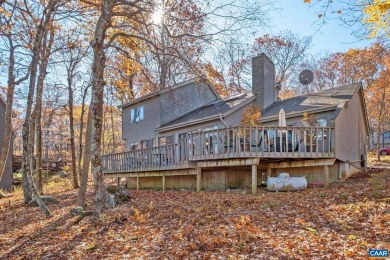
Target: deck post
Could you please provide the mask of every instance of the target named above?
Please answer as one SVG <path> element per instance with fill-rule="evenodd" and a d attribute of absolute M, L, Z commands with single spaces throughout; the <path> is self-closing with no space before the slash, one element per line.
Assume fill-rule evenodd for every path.
<path fill-rule="evenodd" d="M 199 192 L 201 191 L 201 177 L 202 171 L 200 167 L 199 167 L 195 170 L 197 171 L 196 178 L 196 191 Z"/>
<path fill-rule="evenodd" d="M 140 178 L 138 175 L 136 178 L 136 187 L 137 191 L 140 190 Z"/>
<path fill-rule="evenodd" d="M 324 167 L 324 187 L 327 188 L 329 187 L 329 167 L 330 166 L 326 165 Z"/>
<path fill-rule="evenodd" d="M 257 165 L 252 165 L 252 194 L 256 194 L 257 190 Z"/>
<path fill-rule="evenodd" d="M 162 178 L 162 190 L 165 191 L 166 187 L 166 182 L 165 175 L 163 175 Z"/>
<path fill-rule="evenodd" d="M 272 168 L 268 168 L 267 171 L 267 180 L 269 176 L 270 178 L 272 174 Z"/>

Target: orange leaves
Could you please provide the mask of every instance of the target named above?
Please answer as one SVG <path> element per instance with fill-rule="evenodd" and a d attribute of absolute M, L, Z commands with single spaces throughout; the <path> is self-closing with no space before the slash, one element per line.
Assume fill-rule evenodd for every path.
<path fill-rule="evenodd" d="M 309 0 L 304 0 L 304 3 L 307 3 L 309 4 L 313 1 Z"/>
<path fill-rule="evenodd" d="M 215 69 L 211 63 L 208 63 L 203 65 L 201 69 L 203 70 L 206 75 L 207 80 L 211 83 L 218 93 L 220 95 L 223 97 L 228 96 L 228 94 L 227 87 L 225 83 L 223 74 Z"/>
<path fill-rule="evenodd" d="M 246 126 L 259 126 L 261 122 L 261 115 L 260 108 L 256 105 L 252 105 L 250 106 L 245 108 L 242 113 L 241 125 Z"/>
<path fill-rule="evenodd" d="M 303 225 L 305 221 L 305 220 L 301 218 L 298 218 L 295 220 L 297 224 Z"/>
<path fill-rule="evenodd" d="M 301 120 L 303 125 L 306 126 L 316 126 L 317 124 L 317 119 L 315 115 L 307 112 L 304 112 L 303 116 Z"/>
<path fill-rule="evenodd" d="M 131 191 L 133 199 L 131 204 L 125 204 L 115 209 L 108 211 L 103 224 L 90 225 L 88 221 L 82 221 L 80 225 L 64 228 L 65 224 L 71 222 L 68 216 L 69 210 L 77 196 L 76 191 L 60 194 L 67 199 L 53 206 L 53 213 L 57 216 L 55 220 L 39 220 L 34 217 L 37 209 L 26 208 L 22 206 L 0 211 L 1 216 L 0 221 L 0 255 L 3 255 L 13 247 L 17 248 L 9 258 L 73 258 L 77 259 L 104 258 L 152 259 L 156 258 L 183 259 L 229 258 L 234 259 L 362 259 L 366 257 L 368 249 L 379 246 L 389 249 L 388 234 L 390 227 L 390 216 L 388 212 L 388 197 L 377 199 L 369 194 L 377 183 L 360 178 L 355 181 L 351 179 L 345 184 L 331 186 L 326 192 L 326 197 L 322 188 L 310 188 L 302 192 L 280 193 L 268 193 L 262 188 L 259 195 L 253 196 L 243 195 L 242 190 L 226 192 L 204 192 L 200 193 L 177 191 Z M 383 182 L 389 183 L 390 173 L 375 177 Z M 108 232 L 100 233 L 101 225 L 108 228 Z M 389 194 L 390 190 L 387 184 L 384 188 L 385 194 Z M 94 249 L 86 250 L 91 245 Z M 88 198 L 92 198 L 91 191 Z"/>
<path fill-rule="evenodd" d="M 363 5 L 363 12 L 365 16 L 362 21 L 365 25 L 366 24 L 371 33 L 369 36 L 373 38 L 379 36 L 383 35 L 388 37 L 390 33 L 389 31 L 390 27 L 389 25 L 390 15 L 390 0 L 375 0 Z"/>

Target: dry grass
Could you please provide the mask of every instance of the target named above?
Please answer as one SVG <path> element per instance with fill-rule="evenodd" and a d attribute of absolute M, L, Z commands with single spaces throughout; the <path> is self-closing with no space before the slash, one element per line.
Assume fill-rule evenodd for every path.
<path fill-rule="evenodd" d="M 381 156 L 379 162 L 377 159 L 377 155 L 371 152 L 371 153 L 368 154 L 368 165 L 369 167 L 386 168 L 390 168 L 390 155 L 385 156 Z"/>

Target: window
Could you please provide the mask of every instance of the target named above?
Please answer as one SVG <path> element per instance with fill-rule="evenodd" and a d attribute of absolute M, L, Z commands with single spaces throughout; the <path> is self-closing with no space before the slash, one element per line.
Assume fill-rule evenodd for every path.
<path fill-rule="evenodd" d="M 131 123 L 136 123 L 142 120 L 144 120 L 144 106 L 142 106 L 135 108 L 131 109 Z"/>
<path fill-rule="evenodd" d="M 322 118 L 318 118 L 317 121 L 317 126 L 320 127 L 326 127 L 327 125 L 327 118 L 323 117 Z"/>
<path fill-rule="evenodd" d="M 390 132 L 385 132 L 384 135 L 384 139 L 390 139 Z"/>
<path fill-rule="evenodd" d="M 164 137 L 160 137 L 159 140 L 159 146 L 165 146 L 166 144 L 166 138 Z"/>
<path fill-rule="evenodd" d="M 171 145 L 174 144 L 174 135 L 170 135 L 172 136 L 167 136 L 159 137 L 159 146 Z"/>

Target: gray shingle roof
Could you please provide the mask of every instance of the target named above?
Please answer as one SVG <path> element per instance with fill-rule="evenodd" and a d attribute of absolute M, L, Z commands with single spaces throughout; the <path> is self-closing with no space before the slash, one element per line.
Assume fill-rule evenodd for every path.
<path fill-rule="evenodd" d="M 188 123 L 197 120 L 217 115 L 222 114 L 244 102 L 254 96 L 250 93 L 241 94 L 225 99 L 221 99 L 214 102 L 210 104 L 197 109 L 193 111 L 162 126 L 163 127 L 170 126 L 182 123 Z"/>
<path fill-rule="evenodd" d="M 266 108 L 262 113 L 262 118 L 266 118 L 278 115 L 281 109 L 283 108 L 286 114 L 296 112 L 302 112 L 308 110 L 324 108 L 330 107 L 334 107 L 351 99 L 356 90 L 360 85 L 360 83 L 355 83 L 348 85 L 344 86 L 330 89 L 304 96 L 299 96 L 275 102 Z"/>

